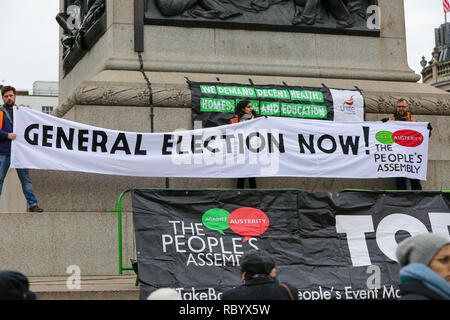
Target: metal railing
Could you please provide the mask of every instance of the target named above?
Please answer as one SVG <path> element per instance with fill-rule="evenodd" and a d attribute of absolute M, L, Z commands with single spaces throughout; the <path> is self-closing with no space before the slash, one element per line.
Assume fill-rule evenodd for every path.
<path fill-rule="evenodd" d="M 421 73 L 422 73 L 423 81 L 424 83 L 429 80 L 433 79 L 433 68 L 436 68 L 436 73 L 438 78 L 441 78 L 450 76 L 450 60 L 447 60 L 449 61 L 436 62 L 424 68 Z"/>
<path fill-rule="evenodd" d="M 439 62 L 437 65 L 437 73 L 438 77 L 441 77 L 450 76 L 450 61 L 442 61 L 444 62 Z"/>
<path fill-rule="evenodd" d="M 134 189 L 127 189 L 126 191 L 122 192 L 118 199 L 117 206 L 117 208 L 113 210 L 109 210 L 109 212 L 115 212 L 117 213 L 118 223 L 118 271 L 120 275 L 122 275 L 124 270 L 134 270 L 132 266 L 126 266 L 126 268 L 123 264 L 123 243 L 122 216 L 122 200 L 126 193 L 127 193 Z"/>
<path fill-rule="evenodd" d="M 432 67 L 430 66 L 427 67 L 422 70 L 422 75 L 423 81 L 424 83 L 432 78 L 433 74 Z"/>

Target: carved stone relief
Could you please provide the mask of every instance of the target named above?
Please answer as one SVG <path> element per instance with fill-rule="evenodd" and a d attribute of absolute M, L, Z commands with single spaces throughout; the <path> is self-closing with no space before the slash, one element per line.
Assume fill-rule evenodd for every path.
<path fill-rule="evenodd" d="M 146 0 L 146 24 L 153 24 L 184 25 L 195 26 L 195 21 L 202 27 L 202 20 L 208 26 L 212 26 L 248 29 L 253 29 L 257 26 L 267 29 L 279 29 L 279 31 L 287 31 L 330 32 L 335 29 L 336 33 L 359 34 L 362 32 L 367 34 L 371 32 L 376 35 L 380 29 L 372 29 L 368 27 L 367 21 L 372 11 L 368 11 L 369 6 L 377 5 L 377 1 L 371 0 Z M 280 26 L 291 27 L 287 29 L 281 30 Z"/>
<path fill-rule="evenodd" d="M 55 19 L 63 30 L 63 34 L 61 38 L 61 43 L 63 47 L 63 66 L 65 76 L 73 67 L 95 43 L 106 30 L 106 18 L 105 14 L 106 0 L 65 0 L 64 12 L 58 13 Z"/>

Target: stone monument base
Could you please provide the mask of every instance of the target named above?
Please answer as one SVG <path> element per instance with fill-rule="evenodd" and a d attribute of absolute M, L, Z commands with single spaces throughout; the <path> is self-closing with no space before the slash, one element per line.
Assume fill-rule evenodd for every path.
<path fill-rule="evenodd" d="M 165 132 L 192 128 L 191 95 L 185 77 L 198 82 L 230 82 L 248 84 L 250 77 L 255 84 L 282 84 L 319 87 L 323 84 L 331 88 L 354 89 L 356 85 L 365 95 L 367 121 L 374 121 L 390 116 L 394 112 L 397 99 L 402 97 L 409 100 L 412 112 L 418 121 L 429 121 L 434 128 L 429 147 L 428 178 L 421 183 L 425 190 L 441 190 L 450 188 L 450 94 L 428 85 L 416 83 L 420 78 L 407 65 L 403 0 L 379 1 L 381 17 L 380 37 L 367 37 L 306 33 L 260 32 L 256 30 L 227 30 L 211 28 L 189 28 L 145 25 L 142 29 L 143 37 L 143 67 L 152 85 L 154 126 L 150 126 L 149 90 L 142 74 L 138 55 L 134 50 L 135 11 L 131 4 L 122 0 L 106 0 L 106 31 L 68 74 L 63 72 L 63 62 L 60 58 L 60 103 L 53 115 L 70 120 L 104 128 L 137 132 Z M 29 276 L 47 276 L 64 275 L 69 265 L 80 265 L 82 274 L 95 275 L 117 274 L 117 216 L 107 211 L 115 208 L 120 194 L 130 188 L 235 188 L 236 179 L 145 178 L 43 170 L 29 170 L 39 205 L 46 211 L 38 215 L 25 213 L 26 206 L 18 180 L 11 169 L 0 200 L 1 242 L 5 250 L 0 269 L 17 269 Z M 343 179 L 285 178 L 256 178 L 258 189 L 292 188 L 308 191 L 337 192 L 346 188 L 359 189 L 390 190 L 395 188 L 394 179 Z M 124 265 L 133 255 L 133 229 L 130 213 L 124 216 Z M 123 207 L 124 212 L 131 212 L 131 202 L 128 195 Z M 62 11 L 68 1 L 60 0 Z"/>

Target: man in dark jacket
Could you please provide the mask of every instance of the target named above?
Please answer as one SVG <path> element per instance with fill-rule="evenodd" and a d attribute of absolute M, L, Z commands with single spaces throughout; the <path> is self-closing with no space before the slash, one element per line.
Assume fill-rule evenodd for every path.
<path fill-rule="evenodd" d="M 1 119 L 0 128 L 0 196 L 1 194 L 4 180 L 10 166 L 11 146 L 11 141 L 16 139 L 16 135 L 13 131 L 13 106 L 15 105 L 16 91 L 14 87 L 8 86 L 4 86 L 1 90 L 2 98 L 4 103 L 0 108 L 0 121 Z M 22 189 L 28 204 L 29 210 L 31 212 L 42 212 L 43 210 L 39 207 L 35 196 L 33 190 L 32 184 L 29 175 L 28 169 L 16 169 L 17 173 L 22 185 Z"/>
<path fill-rule="evenodd" d="M 276 278 L 275 260 L 265 251 L 261 250 L 251 250 L 244 255 L 240 261 L 243 284 L 239 286 L 224 292 L 222 296 L 222 300 L 298 300 L 298 290 L 290 284 L 284 283 L 280 283 Z"/>

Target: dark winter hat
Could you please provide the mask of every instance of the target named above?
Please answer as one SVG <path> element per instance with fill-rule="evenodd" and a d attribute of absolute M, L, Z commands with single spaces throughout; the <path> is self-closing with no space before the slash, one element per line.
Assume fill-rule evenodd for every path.
<path fill-rule="evenodd" d="M 241 272 L 248 272 L 254 274 L 269 274 L 275 266 L 275 261 L 270 255 L 270 254 L 265 251 L 261 250 L 250 250 L 241 258 L 240 262 L 241 268 Z"/>
<path fill-rule="evenodd" d="M 26 276 L 19 272 L 15 271 L 0 271 L 0 300 L 36 300 L 36 295 L 29 290 L 29 282 Z"/>
<path fill-rule="evenodd" d="M 397 259 L 402 267 L 412 263 L 420 263 L 424 264 L 428 266 L 433 258 L 441 248 L 447 244 L 450 244 L 450 238 L 441 235 L 430 233 L 426 233 L 424 234 L 420 234 L 406 239 L 401 242 L 400 243 L 396 250 Z"/>

